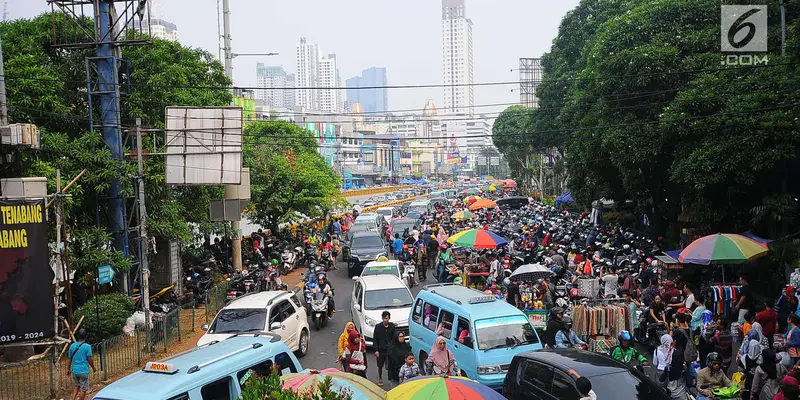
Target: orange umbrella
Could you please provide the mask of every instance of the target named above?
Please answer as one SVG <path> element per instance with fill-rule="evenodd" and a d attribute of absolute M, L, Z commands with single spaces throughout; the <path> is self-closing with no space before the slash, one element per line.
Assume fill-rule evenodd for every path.
<path fill-rule="evenodd" d="M 469 206 L 469 210 L 473 211 L 486 208 L 493 208 L 497 206 L 497 205 L 494 201 L 487 199 L 480 199 Z"/>

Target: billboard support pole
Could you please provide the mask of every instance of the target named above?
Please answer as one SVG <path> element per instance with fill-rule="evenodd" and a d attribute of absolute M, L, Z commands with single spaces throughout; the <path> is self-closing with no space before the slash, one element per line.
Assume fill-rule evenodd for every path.
<path fill-rule="evenodd" d="M 232 58 L 233 58 L 231 41 L 230 26 L 230 7 L 229 0 L 222 0 L 223 14 L 223 42 L 225 61 L 224 65 L 226 74 L 233 83 L 232 66 Z M 242 253 L 240 221 L 231 221 L 232 235 L 232 254 L 231 261 L 234 271 L 242 271 Z M 225 185 L 225 200 L 238 200 L 238 190 L 236 185 Z"/>
<path fill-rule="evenodd" d="M 143 151 L 141 125 L 141 118 L 136 118 L 136 141 L 137 151 L 138 177 L 138 196 L 139 226 L 139 241 L 140 263 L 141 280 L 142 304 L 145 317 L 146 343 L 149 350 L 150 340 L 150 331 L 149 276 L 149 263 L 148 259 L 149 247 L 149 241 L 147 235 L 147 219 L 145 199 L 145 189 L 143 169 Z"/>
<path fill-rule="evenodd" d="M 61 251 L 59 247 L 61 244 L 61 234 L 62 214 L 63 208 L 60 196 L 61 192 L 61 178 L 60 169 L 56 169 L 56 198 L 57 204 L 55 216 L 56 216 L 56 234 L 57 268 L 64 272 L 63 261 L 61 257 Z M 55 274 L 56 281 L 54 288 L 54 332 L 57 337 L 59 333 L 59 292 L 61 288 L 61 280 L 58 276 L 58 270 Z M 59 362 L 54 363 L 54 376 L 56 382 L 60 382 L 60 373 Z M 64 278 L 69 286 L 69 277 L 65 275 Z M 53 352 L 57 351 L 57 347 L 55 347 Z"/>

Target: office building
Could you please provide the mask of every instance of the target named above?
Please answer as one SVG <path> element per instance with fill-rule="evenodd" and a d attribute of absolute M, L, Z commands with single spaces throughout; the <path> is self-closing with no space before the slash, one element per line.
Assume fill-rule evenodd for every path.
<path fill-rule="evenodd" d="M 362 71 L 362 75 L 348 79 L 346 82 L 347 92 L 347 103 L 351 105 L 357 103 L 361 104 L 365 113 L 368 115 L 382 114 L 388 112 L 388 90 L 386 87 L 388 84 L 386 68 L 380 67 L 372 67 Z M 357 89 L 367 87 L 371 89 Z"/>
<path fill-rule="evenodd" d="M 180 38 L 177 25 L 165 19 L 162 6 L 159 0 L 150 0 L 150 5 L 142 20 L 141 28 L 141 32 L 152 36 L 158 39 L 178 42 Z M 128 27 L 139 30 L 138 16 Z M 147 22 L 149 19 L 149 27 Z"/>
<path fill-rule="evenodd" d="M 295 90 L 295 105 L 307 108 L 313 110 L 319 110 L 319 93 L 317 89 L 318 85 L 318 73 L 319 49 L 317 44 L 312 44 L 307 42 L 306 38 L 301 37 L 297 49 L 297 65 L 296 86 L 303 89 Z"/>
<path fill-rule="evenodd" d="M 330 54 L 326 57 L 319 59 L 318 66 L 317 76 L 319 91 L 319 110 L 322 111 L 336 113 L 344 110 L 342 91 L 338 89 L 341 85 L 335 54 Z"/>
<path fill-rule="evenodd" d="M 260 105 L 272 108 L 290 108 L 295 106 L 295 94 L 293 88 L 295 84 L 295 78 L 293 74 L 287 74 L 282 66 L 267 66 L 262 63 L 257 64 L 256 95 L 256 99 Z"/>
<path fill-rule="evenodd" d="M 472 21 L 467 17 L 465 0 L 442 0 L 442 54 L 444 90 L 444 107 L 448 114 L 461 114 L 472 115 L 474 111 L 473 64 Z"/>

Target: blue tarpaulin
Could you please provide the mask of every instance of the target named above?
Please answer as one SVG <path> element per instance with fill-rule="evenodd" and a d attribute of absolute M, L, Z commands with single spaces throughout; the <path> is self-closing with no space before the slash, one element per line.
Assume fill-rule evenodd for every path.
<path fill-rule="evenodd" d="M 571 193 L 572 192 L 568 191 L 563 193 L 555 199 L 555 207 L 557 208 L 561 208 L 561 205 L 574 203 L 574 199 L 572 198 Z"/>

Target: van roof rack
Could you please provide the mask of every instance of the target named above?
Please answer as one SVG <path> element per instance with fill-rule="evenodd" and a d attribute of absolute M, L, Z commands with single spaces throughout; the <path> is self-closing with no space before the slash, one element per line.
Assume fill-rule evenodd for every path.
<path fill-rule="evenodd" d="M 210 342 L 199 346 L 191 348 L 175 354 L 159 360 L 156 362 L 165 362 L 176 358 L 193 352 L 201 349 L 209 347 L 220 342 L 219 340 L 214 340 Z"/>
<path fill-rule="evenodd" d="M 422 287 L 422 291 L 423 290 L 431 291 L 431 289 L 438 287 L 457 286 L 453 283 L 432 283 L 434 284 L 429 284 Z M 457 285 L 460 286 L 462 285 Z"/>
<path fill-rule="evenodd" d="M 202 363 L 191 367 L 187 372 L 188 374 L 192 374 L 199 371 L 203 368 L 217 362 L 232 356 L 245 352 L 245 351 L 257 349 L 264 345 L 261 343 L 252 343 L 254 344 L 243 347 L 239 349 Z"/>

